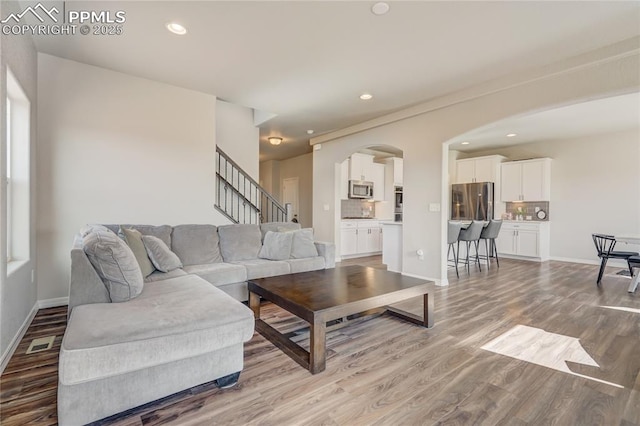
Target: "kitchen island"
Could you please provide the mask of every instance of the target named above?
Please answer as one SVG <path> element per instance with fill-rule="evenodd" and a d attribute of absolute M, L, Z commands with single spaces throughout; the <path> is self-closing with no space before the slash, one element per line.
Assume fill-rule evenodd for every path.
<path fill-rule="evenodd" d="M 402 222 L 388 221 L 381 221 L 383 238 L 382 255 L 382 260 L 383 264 L 387 265 L 387 270 L 394 272 L 402 272 L 402 257 L 403 237 L 402 233 L 403 229 Z"/>

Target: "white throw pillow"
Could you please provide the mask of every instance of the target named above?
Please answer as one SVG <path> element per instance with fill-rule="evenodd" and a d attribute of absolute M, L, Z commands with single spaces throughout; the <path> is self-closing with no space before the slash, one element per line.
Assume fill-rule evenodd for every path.
<path fill-rule="evenodd" d="M 318 252 L 314 242 L 313 229 L 311 228 L 306 228 L 292 231 L 285 229 L 279 229 L 277 230 L 293 234 L 292 248 L 290 258 L 296 259 L 305 258 L 316 257 L 318 256 Z"/>

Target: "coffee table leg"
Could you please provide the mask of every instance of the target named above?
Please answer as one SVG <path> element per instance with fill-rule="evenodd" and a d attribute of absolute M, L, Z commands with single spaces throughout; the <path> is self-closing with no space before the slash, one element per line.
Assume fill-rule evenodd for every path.
<path fill-rule="evenodd" d="M 249 306 L 253 312 L 254 314 L 255 319 L 259 319 L 260 317 L 260 297 L 257 293 L 249 292 Z"/>
<path fill-rule="evenodd" d="M 428 293 L 423 295 L 423 311 L 424 309 L 423 315 L 424 325 L 428 328 L 432 328 L 434 324 L 434 298 L 432 294 L 431 298 Z"/>
<path fill-rule="evenodd" d="M 310 358 L 309 369 L 312 374 L 320 373 L 325 370 L 326 366 L 326 323 L 323 319 L 315 318 L 313 323 L 310 324 Z"/>

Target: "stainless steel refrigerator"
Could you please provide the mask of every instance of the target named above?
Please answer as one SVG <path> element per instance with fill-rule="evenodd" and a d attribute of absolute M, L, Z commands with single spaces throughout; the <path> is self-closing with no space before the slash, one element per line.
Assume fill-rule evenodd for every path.
<path fill-rule="evenodd" d="M 493 201 L 494 201 L 494 182 L 481 182 L 479 183 L 457 184 L 452 185 L 451 208 L 451 220 L 488 220 L 493 219 L 494 209 Z"/>

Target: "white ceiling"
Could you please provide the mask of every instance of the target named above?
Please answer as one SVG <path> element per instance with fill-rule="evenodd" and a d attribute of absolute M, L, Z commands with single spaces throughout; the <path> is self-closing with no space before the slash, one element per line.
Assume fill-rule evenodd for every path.
<path fill-rule="evenodd" d="M 518 144 L 551 140 L 569 139 L 640 128 L 640 92 L 575 104 L 567 106 L 518 117 L 509 118 L 459 136 L 453 139 L 449 145 L 450 149 L 466 152 L 470 152 Z M 516 137 L 505 137 L 511 133 L 516 133 Z M 461 142 L 470 142 L 462 146 Z"/>
<path fill-rule="evenodd" d="M 39 51 L 106 68 L 213 94 L 227 101 L 278 115 L 261 127 L 261 159 L 279 159 L 309 152 L 307 129 L 315 130 L 314 136 L 351 125 L 507 74 L 543 65 L 625 39 L 640 35 L 640 2 L 586 1 L 487 2 L 427 1 L 390 2 L 391 11 L 383 16 L 372 15 L 370 1 L 297 1 L 293 2 L 151 1 L 133 2 L 103 1 L 78 2 L 66 1 L 67 9 L 126 11 L 123 36 L 41 36 L 35 41 Z M 170 21 L 178 21 L 188 28 L 187 36 L 175 36 L 163 27 Z M 277 147 L 269 146 L 265 139 L 271 135 L 284 137 L 284 143 Z M 371 101 L 361 101 L 357 96 L 368 91 L 375 96 Z"/>

